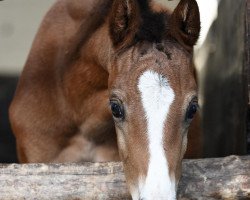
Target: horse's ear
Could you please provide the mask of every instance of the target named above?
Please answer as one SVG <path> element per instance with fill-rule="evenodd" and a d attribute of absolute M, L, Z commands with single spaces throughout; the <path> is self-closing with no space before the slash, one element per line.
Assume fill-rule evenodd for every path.
<path fill-rule="evenodd" d="M 139 11 L 140 13 L 139 8 L 137 0 L 113 0 L 113 2 L 109 24 L 110 34 L 114 47 L 123 47 L 130 44 L 134 39 L 137 32 L 139 28 L 140 18 Z"/>
<path fill-rule="evenodd" d="M 200 15 L 198 6 L 196 1 L 194 0 L 181 0 L 180 2 L 174 11 L 171 16 L 170 23 L 170 33 L 172 37 L 173 37 L 188 50 L 192 50 L 199 37 L 200 29 Z"/>

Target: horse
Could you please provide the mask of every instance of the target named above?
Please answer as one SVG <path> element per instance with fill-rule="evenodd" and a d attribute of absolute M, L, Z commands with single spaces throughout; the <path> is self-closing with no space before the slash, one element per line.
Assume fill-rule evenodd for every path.
<path fill-rule="evenodd" d="M 198 119 L 195 114 L 198 110 L 197 83 L 193 61 L 193 48 L 199 37 L 200 27 L 200 18 L 198 5 L 195 0 L 182 0 L 172 12 L 158 0 L 58 0 L 47 13 L 36 36 L 19 81 L 14 98 L 9 109 L 11 125 L 16 138 L 18 156 L 21 163 L 31 163 L 52 162 L 56 163 L 88 161 L 93 162 L 122 161 L 124 169 L 127 185 L 133 200 L 170 199 L 176 199 L 176 192 L 181 173 L 181 165 L 187 146 L 187 136 L 189 140 L 187 157 L 196 157 L 201 155 L 202 135 L 196 129 L 200 126 L 192 119 Z M 189 127 L 193 130 L 188 134 Z"/>

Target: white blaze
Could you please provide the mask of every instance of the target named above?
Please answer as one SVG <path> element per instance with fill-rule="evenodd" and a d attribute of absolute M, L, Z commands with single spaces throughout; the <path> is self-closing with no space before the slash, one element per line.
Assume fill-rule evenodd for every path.
<path fill-rule="evenodd" d="M 167 79 L 161 75 L 153 71 L 145 71 L 139 79 L 138 87 L 141 94 L 142 103 L 145 111 L 147 122 L 147 133 L 149 145 L 149 162 L 147 176 L 140 181 L 138 191 L 139 194 L 135 194 L 135 196 L 140 195 L 140 198 L 147 200 L 157 199 L 158 200 L 171 200 L 176 199 L 176 186 L 174 178 L 170 176 L 168 166 L 168 162 L 164 151 L 163 142 L 164 124 L 167 118 L 170 106 L 174 99 L 174 93 L 172 89 L 169 84 Z"/>

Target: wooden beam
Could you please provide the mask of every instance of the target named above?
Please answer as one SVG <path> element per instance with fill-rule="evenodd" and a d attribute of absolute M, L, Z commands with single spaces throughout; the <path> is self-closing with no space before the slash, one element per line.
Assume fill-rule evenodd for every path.
<path fill-rule="evenodd" d="M 245 65 L 244 69 L 245 73 L 245 79 L 247 79 L 247 87 L 246 85 L 248 92 L 248 103 L 247 120 L 247 153 L 250 154 L 250 0 L 246 0 L 246 13 L 245 17 L 246 17 L 245 23 L 246 21 L 245 28 L 246 26 L 245 31 Z"/>
<path fill-rule="evenodd" d="M 250 106 L 250 100 L 249 102 L 250 98 L 250 0 L 246 0 L 246 32 L 245 36 L 246 34 L 245 45 L 246 55 L 245 68 L 245 72 L 247 77 L 248 87 L 248 102 Z"/>
<path fill-rule="evenodd" d="M 203 47 L 207 57 L 201 73 L 203 77 L 199 84 L 199 86 L 202 98 L 202 124 L 204 136 L 204 157 L 219 157 L 231 155 L 245 155 L 247 151 L 246 127 L 248 100 L 247 81 L 245 70 L 245 62 L 246 58 L 245 53 L 245 32 L 246 0 L 220 0 L 218 7 L 218 16 L 210 28 L 210 30 Z"/>
<path fill-rule="evenodd" d="M 38 199 L 40 200 L 47 199 L 51 200 L 56 199 L 74 200 L 109 199 L 122 199 L 120 200 L 131 199 L 126 188 L 125 179 L 121 163 L 83 163 L 81 164 L 26 164 L 22 165 L 16 164 L 4 165 L 0 165 L 0 199 Z M 250 199 L 250 156 L 243 157 L 231 156 L 230 157 L 209 159 L 187 160 L 183 161 L 183 175 L 179 185 L 179 199 Z"/>

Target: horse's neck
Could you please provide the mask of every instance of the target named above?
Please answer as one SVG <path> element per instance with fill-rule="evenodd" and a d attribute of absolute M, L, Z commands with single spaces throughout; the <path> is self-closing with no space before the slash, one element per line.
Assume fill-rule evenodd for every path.
<path fill-rule="evenodd" d="M 104 69 L 108 72 L 109 65 L 113 57 L 113 46 L 109 36 L 109 32 L 107 23 L 104 23 L 102 27 L 97 30 L 89 40 L 83 48 L 81 53 L 84 57 L 98 65 Z"/>
<path fill-rule="evenodd" d="M 80 111 L 78 108 L 84 106 L 84 102 L 88 101 L 90 99 L 94 98 L 98 93 L 102 93 L 106 91 L 108 86 L 108 70 L 110 62 L 113 56 L 113 50 L 111 41 L 110 41 L 107 23 L 104 23 L 101 27 L 97 29 L 85 43 L 79 51 L 80 56 L 68 66 L 64 74 L 64 86 L 63 86 L 65 93 L 67 99 L 76 111 Z"/>
<path fill-rule="evenodd" d="M 32 89 L 37 90 L 44 87 L 44 93 L 42 94 L 49 104 L 54 100 L 56 105 L 67 107 L 68 103 L 78 111 L 80 105 L 84 104 L 86 100 L 93 94 L 101 90 L 107 89 L 108 79 L 108 74 L 106 70 L 108 66 L 111 57 L 112 47 L 109 37 L 108 26 L 104 20 L 108 18 L 109 6 L 112 0 L 73 0 L 71 1 L 58 1 L 48 13 L 45 18 L 36 37 L 32 47 L 31 53 L 27 61 L 23 77 L 19 84 L 22 88 L 29 87 Z M 31 77 L 33 84 L 29 85 L 30 81 L 24 77 Z"/>
<path fill-rule="evenodd" d="M 73 14 L 77 13 L 80 15 L 84 13 L 79 19 L 75 20 L 71 20 L 70 24 L 70 31 L 65 30 L 69 32 L 64 41 L 61 41 L 67 45 L 65 47 L 67 52 L 67 56 L 65 65 L 66 69 L 73 62 L 80 58 L 83 62 L 84 61 L 92 62 L 93 60 L 106 69 L 107 62 L 106 58 L 109 58 L 110 52 L 106 50 L 111 49 L 111 43 L 109 38 L 108 27 L 107 23 L 110 10 L 110 5 L 112 2 L 112 0 L 74 0 L 68 5 L 71 9 L 68 8 L 67 10 L 74 10 L 66 14 L 69 15 L 71 19 Z M 78 2 L 76 6 L 73 2 Z M 93 1 L 91 3 L 87 1 Z M 76 27 L 78 28 L 71 28 Z"/>

